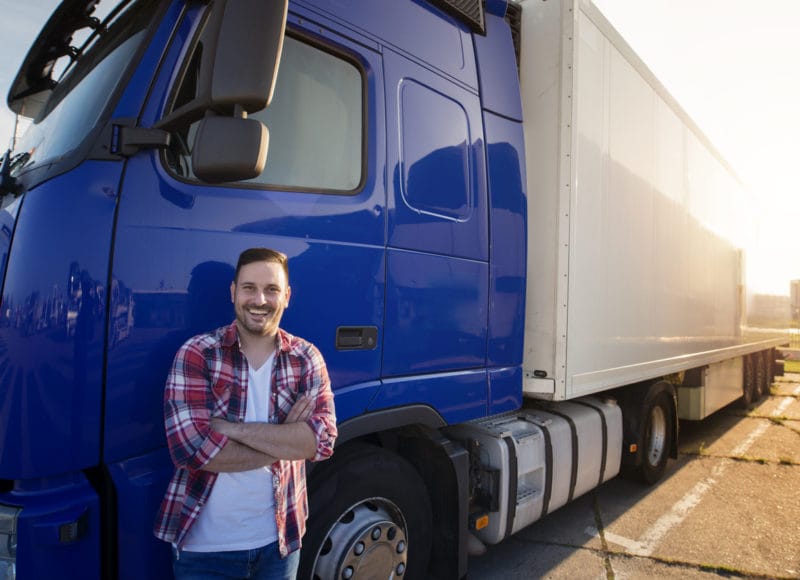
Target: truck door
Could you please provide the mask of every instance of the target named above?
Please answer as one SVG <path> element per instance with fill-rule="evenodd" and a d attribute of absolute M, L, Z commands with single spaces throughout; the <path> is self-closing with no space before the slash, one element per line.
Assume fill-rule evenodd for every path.
<path fill-rule="evenodd" d="M 383 321 L 385 273 L 385 213 L 382 66 L 376 47 L 368 40 L 339 34 L 340 27 L 298 7 L 289 14 L 286 40 L 272 106 L 249 117 L 261 119 L 271 134 L 264 173 L 251 181 L 211 186 L 200 182 L 192 175 L 190 155 L 194 130 L 173 134 L 171 147 L 165 151 L 142 150 L 129 158 L 122 188 L 113 253 L 113 276 L 124 304 L 111 305 L 111 311 L 121 313 L 114 327 L 115 344 L 109 346 L 105 432 L 105 460 L 110 464 L 163 446 L 162 400 L 164 379 L 177 348 L 189 336 L 232 322 L 229 288 L 239 252 L 249 247 L 272 247 L 289 255 L 291 300 L 281 327 L 318 345 L 329 366 L 340 421 L 363 411 L 379 383 Z M 194 3 L 166 56 L 138 125 L 149 128 L 194 91 L 197 41 L 206 8 Z M 143 510 L 149 518 L 140 536 L 149 538 L 155 504 Z M 120 522 L 118 528 L 136 530 L 138 526 Z"/>
<path fill-rule="evenodd" d="M 394 136 L 388 141 L 389 201 L 387 264 L 387 298 L 383 369 L 384 377 L 425 374 L 430 378 L 429 387 L 417 391 L 434 393 L 439 409 L 451 407 L 457 399 L 462 412 L 469 402 L 485 401 L 486 378 L 481 370 L 486 364 L 488 273 L 488 232 L 483 139 L 480 104 L 477 93 L 392 51 L 384 52 L 388 133 Z M 454 371 L 461 374 L 438 383 L 435 374 Z M 444 391 L 448 385 L 458 389 L 458 396 Z M 459 372 L 465 369 L 476 369 L 474 374 Z"/>

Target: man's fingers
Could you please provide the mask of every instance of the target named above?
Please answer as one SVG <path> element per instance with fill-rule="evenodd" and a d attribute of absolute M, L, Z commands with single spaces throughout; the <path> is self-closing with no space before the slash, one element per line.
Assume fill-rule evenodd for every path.
<path fill-rule="evenodd" d="M 286 422 L 295 422 L 304 421 L 310 417 L 313 411 L 313 403 L 310 397 L 302 396 L 294 403 L 287 416 Z"/>
<path fill-rule="evenodd" d="M 307 420 L 312 414 L 314 407 L 312 402 L 310 398 L 304 397 L 306 400 L 306 405 L 303 410 L 302 417 L 303 421 Z"/>

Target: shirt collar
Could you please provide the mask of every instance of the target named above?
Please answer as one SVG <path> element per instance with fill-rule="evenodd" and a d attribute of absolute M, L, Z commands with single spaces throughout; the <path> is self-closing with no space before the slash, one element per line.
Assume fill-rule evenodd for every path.
<path fill-rule="evenodd" d="M 222 346 L 229 349 L 235 345 L 239 348 L 239 337 L 238 328 L 236 323 L 234 320 L 225 330 L 222 339 Z M 290 350 L 290 345 L 289 334 L 279 327 L 277 337 L 277 351 L 283 352 Z"/>

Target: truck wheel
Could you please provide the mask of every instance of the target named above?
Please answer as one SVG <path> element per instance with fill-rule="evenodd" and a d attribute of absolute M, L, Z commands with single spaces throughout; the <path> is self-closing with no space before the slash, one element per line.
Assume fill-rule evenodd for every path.
<path fill-rule="evenodd" d="M 742 406 L 745 408 L 749 408 L 758 397 L 758 384 L 756 378 L 755 364 L 753 355 L 748 355 L 744 357 L 743 364 L 743 387 Z"/>
<path fill-rule="evenodd" d="M 642 425 L 641 441 L 643 448 L 642 462 L 639 474 L 641 479 L 648 484 L 652 484 L 658 481 L 663 475 L 667 465 L 674 431 L 672 406 L 674 406 L 668 393 L 661 392 L 653 399 L 646 412 Z"/>
<path fill-rule="evenodd" d="M 762 360 L 764 371 L 764 382 L 761 383 L 760 394 L 763 397 L 768 397 L 770 394 L 772 384 L 774 380 L 774 376 L 773 371 L 774 365 L 773 361 L 774 357 L 774 351 L 770 349 L 765 351 L 764 351 L 759 355 Z"/>
<path fill-rule="evenodd" d="M 308 533 L 304 539 L 298 578 L 311 580 L 393 578 L 425 578 L 431 546 L 431 509 L 425 486 L 416 471 L 405 459 L 374 446 L 357 444 L 345 449 L 328 464 L 321 464 L 314 472 L 313 484 L 310 488 L 310 513 Z"/>
<path fill-rule="evenodd" d="M 752 355 L 754 365 L 755 379 L 755 394 L 757 400 L 769 393 L 769 381 L 766 368 L 764 355 L 761 351 Z"/>

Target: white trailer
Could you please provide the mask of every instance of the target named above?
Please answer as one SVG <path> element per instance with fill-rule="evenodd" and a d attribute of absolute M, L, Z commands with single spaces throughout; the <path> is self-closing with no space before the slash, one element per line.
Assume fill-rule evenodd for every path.
<path fill-rule="evenodd" d="M 751 341 L 743 337 L 744 289 L 741 233 L 746 229 L 743 186 L 730 166 L 590 0 L 517 0 L 522 9 L 519 65 L 525 129 L 528 218 L 528 266 L 524 363 L 525 406 L 519 411 L 450 428 L 448 435 L 463 442 L 481 462 L 474 474 L 480 490 L 475 505 L 489 506 L 483 519 L 475 509 L 473 533 L 485 543 L 497 542 L 627 468 L 650 484 L 662 477 L 669 455 L 677 456 L 677 418 L 700 419 L 741 397 L 748 403 L 769 390 L 777 339 Z"/>
<path fill-rule="evenodd" d="M 742 234 L 746 229 L 743 186 L 729 165 L 590 0 L 523 0 L 520 67 L 526 143 L 529 232 L 525 351 L 525 393 L 541 398 L 565 400 L 729 360 L 774 346 L 781 341 L 748 342 L 743 339 L 744 297 Z M 742 395 L 740 388 L 725 400 L 718 408 Z"/>

